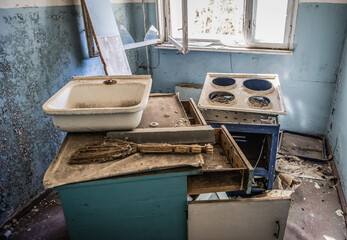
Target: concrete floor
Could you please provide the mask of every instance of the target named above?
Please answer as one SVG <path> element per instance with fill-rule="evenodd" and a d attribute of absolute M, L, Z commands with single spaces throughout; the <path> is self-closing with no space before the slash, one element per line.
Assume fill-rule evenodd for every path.
<path fill-rule="evenodd" d="M 320 180 L 320 181 L 308 179 L 301 179 L 302 183 L 292 195 L 292 202 L 287 222 L 284 240 L 295 240 L 299 239 L 306 240 L 340 240 L 347 239 L 347 232 L 344 217 L 338 215 L 339 211 L 341 208 L 336 189 L 333 182 L 326 180 Z"/>
<path fill-rule="evenodd" d="M 341 208 L 334 184 L 328 180 L 324 180 L 318 181 L 314 180 L 302 179 L 302 183 L 292 196 L 292 203 L 289 215 L 284 240 L 296 240 L 300 239 L 305 240 L 338 240 L 347 239 L 347 233 L 344 218 L 336 213 Z M 63 213 L 58 194 L 57 192 L 52 192 L 21 219 L 14 220 L 8 225 L 4 227 L 11 232 L 10 240 L 30 240 L 34 239 L 39 240 L 65 240 L 69 238 Z"/>
<path fill-rule="evenodd" d="M 66 240 L 70 239 L 68 233 L 63 212 L 60 201 L 58 192 L 53 191 L 38 204 L 33 207 L 26 215 L 19 219 L 13 219 L 10 224 L 4 226 L 6 229 L 11 231 L 11 236 L 7 239 L 16 240 Z"/>

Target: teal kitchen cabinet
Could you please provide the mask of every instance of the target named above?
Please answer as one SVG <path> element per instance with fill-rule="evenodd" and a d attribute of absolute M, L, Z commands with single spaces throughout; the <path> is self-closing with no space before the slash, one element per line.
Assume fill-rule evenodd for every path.
<path fill-rule="evenodd" d="M 98 180 L 80 183 L 64 185 L 56 188 L 59 192 L 66 221 L 69 233 L 71 239 L 115 239 L 119 240 L 124 239 L 148 239 L 187 239 L 187 176 L 193 174 L 198 174 L 201 170 L 190 168 L 181 169 L 176 170 L 162 171 L 145 175 L 139 175 L 114 179 Z"/>

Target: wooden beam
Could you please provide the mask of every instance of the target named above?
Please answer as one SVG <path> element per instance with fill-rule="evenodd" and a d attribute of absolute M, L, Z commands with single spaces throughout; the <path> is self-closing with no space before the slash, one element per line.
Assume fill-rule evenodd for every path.
<path fill-rule="evenodd" d="M 224 172 L 205 172 L 201 175 L 188 176 L 187 181 L 187 195 L 195 195 L 205 193 L 217 192 L 230 191 L 237 191 L 242 190 L 241 181 L 242 183 L 242 174 L 236 171 L 232 172 L 233 171 L 228 171 Z"/>
<path fill-rule="evenodd" d="M 95 57 L 99 55 L 97 51 L 95 41 L 94 39 L 92 30 L 88 20 L 88 17 L 86 13 L 86 9 L 85 2 L 83 1 L 81 1 L 81 5 L 83 17 L 84 27 L 85 25 L 85 31 L 87 43 L 89 57 Z"/>
<path fill-rule="evenodd" d="M 184 144 L 201 143 L 199 144 L 214 143 L 215 136 L 213 128 L 210 126 L 197 126 L 195 127 L 187 127 L 165 128 L 140 128 L 129 131 L 116 131 L 107 133 L 107 137 L 125 140 L 138 143 L 163 143 L 180 144 Z"/>

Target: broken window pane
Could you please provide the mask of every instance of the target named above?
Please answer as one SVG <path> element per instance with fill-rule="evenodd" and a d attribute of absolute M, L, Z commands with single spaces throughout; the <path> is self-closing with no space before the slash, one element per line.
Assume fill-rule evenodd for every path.
<path fill-rule="evenodd" d="M 254 40 L 258 42 L 271 43 L 283 43 L 284 39 L 285 29 L 286 24 L 287 10 L 288 0 L 256 0 L 255 3 L 255 29 Z"/>
<path fill-rule="evenodd" d="M 198 1 L 188 1 L 188 25 L 189 39 L 219 40 L 226 45 L 244 45 L 245 42 L 243 32 L 244 7 L 244 0 L 200 0 Z M 182 38 L 182 19 L 181 0 L 176 0 L 174 1 L 170 1 L 171 27 L 172 35 L 175 38 Z"/>

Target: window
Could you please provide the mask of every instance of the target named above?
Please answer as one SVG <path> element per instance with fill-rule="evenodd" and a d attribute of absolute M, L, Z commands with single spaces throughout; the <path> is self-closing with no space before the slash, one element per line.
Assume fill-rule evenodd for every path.
<path fill-rule="evenodd" d="M 158 15 L 160 32 L 164 47 L 172 44 L 177 47 L 182 51 L 185 46 L 191 49 L 212 50 L 235 50 L 263 49 L 292 50 L 293 30 L 297 7 L 297 0 L 158 0 Z"/>

